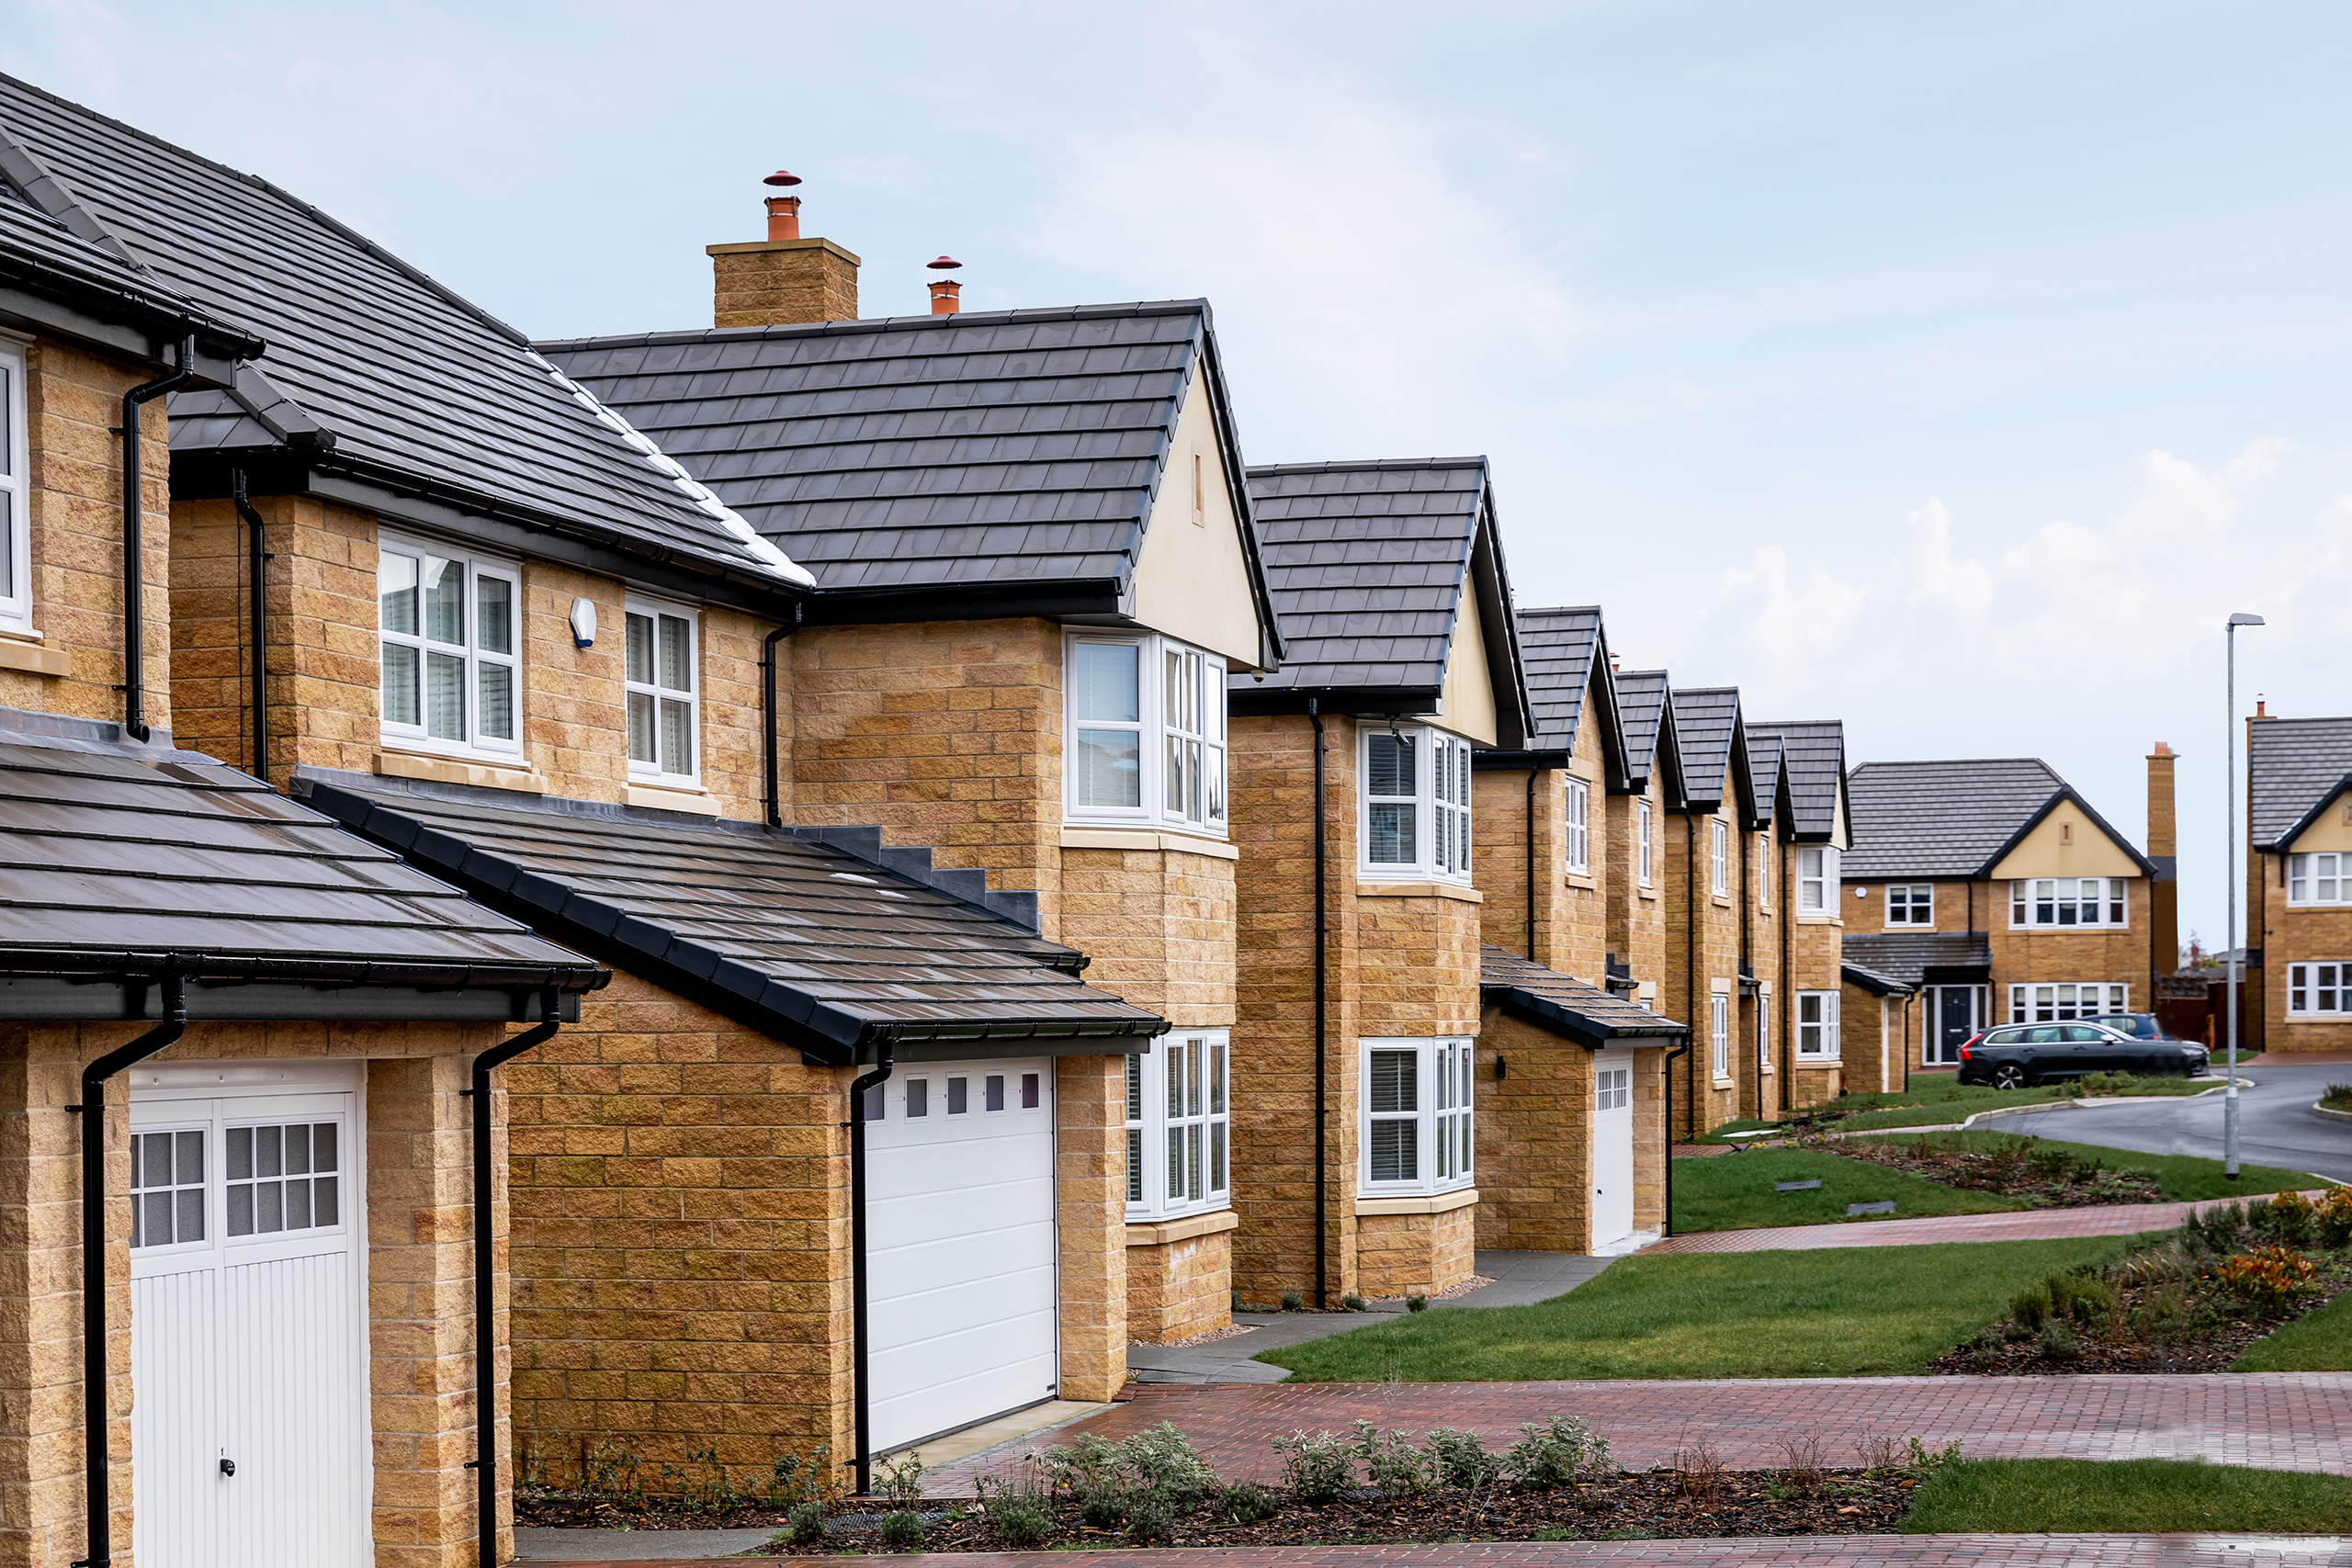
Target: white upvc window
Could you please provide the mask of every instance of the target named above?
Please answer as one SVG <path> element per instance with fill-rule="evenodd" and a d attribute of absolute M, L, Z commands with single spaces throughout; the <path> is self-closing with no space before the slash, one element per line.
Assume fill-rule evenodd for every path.
<path fill-rule="evenodd" d="M 1393 880 L 1426 877 L 1464 882 L 1470 879 L 1471 828 L 1471 747 L 1467 741 L 1429 727 L 1392 726 L 1363 730 L 1360 761 L 1363 776 L 1362 875 Z"/>
<path fill-rule="evenodd" d="M 1363 1043 L 1361 1193 L 1374 1196 L 1434 1193 L 1466 1187 L 1474 1180 L 1472 1040 L 1464 1038 L 1365 1040 Z"/>
<path fill-rule="evenodd" d="M 435 750 L 513 758 L 521 754 L 523 694 L 519 570 L 513 563 L 384 536 L 379 549 L 380 730 L 384 738 Z"/>
<path fill-rule="evenodd" d="M 1566 872 L 1582 874 L 1589 872 L 1589 784 L 1584 780 L 1570 776 L 1566 783 L 1566 815 L 1564 861 Z"/>
<path fill-rule="evenodd" d="M 1802 1061 L 1824 1061 L 1840 1058 L 1840 992 L 1833 991 L 1801 991 L 1796 994 L 1796 1055 Z"/>
<path fill-rule="evenodd" d="M 1722 991 L 1711 995 L 1710 1037 L 1711 1043 L 1711 1062 L 1713 1077 L 1719 1079 L 1730 1077 L 1730 997 Z"/>
<path fill-rule="evenodd" d="M 1773 858 L 1775 840 L 1770 830 L 1758 833 L 1758 902 L 1759 910 L 1768 913 L 1771 910 L 1771 892 L 1776 874 Z"/>
<path fill-rule="evenodd" d="M 1756 1009 L 1758 1060 L 1759 1070 L 1767 1074 L 1773 1070 L 1770 1027 L 1772 1017 L 1773 996 L 1769 990 L 1759 990 Z"/>
<path fill-rule="evenodd" d="M 1066 815 L 1070 821 L 1170 828 L 1221 836 L 1227 832 L 1227 667 L 1224 659 L 1166 637 L 1089 632 L 1067 637 Z"/>
<path fill-rule="evenodd" d="M 1837 914 L 1836 901 L 1840 874 L 1840 852 L 1833 846 L 1807 846 L 1797 850 L 1797 908 L 1800 914 Z"/>
<path fill-rule="evenodd" d="M 2352 853 L 2339 852 L 2294 853 L 2289 856 L 2288 896 L 2290 905 L 2318 905 L 2352 904 Z"/>
<path fill-rule="evenodd" d="M 0 338 L 0 626 L 17 631 L 31 630 L 32 607 L 29 553 L 28 419 L 26 409 L 26 357 L 12 341 Z"/>
<path fill-rule="evenodd" d="M 1129 1220 L 1150 1220 L 1220 1209 L 1229 1206 L 1229 1038 L 1225 1031 L 1179 1031 L 1160 1037 L 1149 1053 L 1125 1058 L 1126 1211 Z"/>
<path fill-rule="evenodd" d="M 691 784 L 698 777 L 697 621 L 691 609 L 630 597 L 625 606 L 625 681 L 630 777 L 651 781 Z"/>
<path fill-rule="evenodd" d="M 2010 1023 L 2048 1022 L 2129 1012 L 2129 985 L 2119 983 L 2016 983 L 2010 986 Z"/>
<path fill-rule="evenodd" d="M 2288 1011 L 2290 1016 L 2341 1016 L 2352 1014 L 2352 963 L 2300 963 L 2288 965 L 2289 985 Z"/>
<path fill-rule="evenodd" d="M 1653 886 L 1653 818 L 1651 804 L 1645 799 L 1636 802 L 1636 864 L 1638 886 L 1645 887 Z"/>
<path fill-rule="evenodd" d="M 2010 924 L 2012 928 L 2120 927 L 2126 924 L 2125 878 L 2082 877 L 2020 879 L 2012 882 Z"/>
<path fill-rule="evenodd" d="M 1711 835 L 1710 855 L 1711 892 L 1717 896 L 1727 895 L 1729 888 L 1728 865 L 1728 826 L 1719 818 L 1710 820 Z"/>
<path fill-rule="evenodd" d="M 1886 887 L 1886 924 L 1890 926 L 1905 925 L 1933 926 L 1933 885 L 1891 885 Z"/>

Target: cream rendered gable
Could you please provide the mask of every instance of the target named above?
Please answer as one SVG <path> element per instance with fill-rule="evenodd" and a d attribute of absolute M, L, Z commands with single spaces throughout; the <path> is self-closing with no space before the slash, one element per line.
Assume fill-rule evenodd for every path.
<path fill-rule="evenodd" d="M 2030 877 L 2081 876 L 2137 877 L 2143 874 L 2132 856 L 2071 800 L 2063 801 L 1995 866 L 1989 875 L 1995 882 Z M 2071 832 L 2072 843 L 2064 841 Z"/>
<path fill-rule="evenodd" d="M 1830 843 L 1842 853 L 1850 849 L 1849 829 L 1847 815 L 1846 791 L 1842 784 L 1836 789 L 1833 799 L 1833 828 Z"/>
<path fill-rule="evenodd" d="M 2296 838 L 2290 846 L 2290 852 L 2352 852 L 2352 791 L 2347 791 L 2328 803 L 2310 827 Z"/>
<path fill-rule="evenodd" d="M 1498 716 L 1481 616 L 1474 586 L 1465 580 L 1462 588 L 1461 609 L 1448 649 L 1448 660 L 1440 695 L 1441 714 L 1429 716 L 1434 723 L 1477 744 L 1493 748 L 1498 742 Z"/>
<path fill-rule="evenodd" d="M 1258 614 L 1238 517 L 1227 482 L 1226 455 L 1220 449 L 1205 375 L 1195 375 L 1185 397 L 1165 476 L 1149 515 L 1134 583 L 1134 619 L 1143 626 L 1222 655 L 1235 672 L 1254 671 L 1261 647 Z M 1193 486 L 1196 454 L 1203 494 L 1197 523 Z"/>

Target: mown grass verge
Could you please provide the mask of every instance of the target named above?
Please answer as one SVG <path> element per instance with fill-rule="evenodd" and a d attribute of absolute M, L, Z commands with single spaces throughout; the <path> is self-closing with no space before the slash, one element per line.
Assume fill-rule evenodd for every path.
<path fill-rule="evenodd" d="M 1678 1233 L 1847 1222 L 1847 1205 L 1893 1200 L 1896 1218 L 2018 1210 L 2024 1205 L 2011 1199 L 1950 1187 L 1922 1177 L 1838 1156 L 1804 1149 L 1773 1148 L 1747 1151 L 1736 1155 L 1680 1158 L 1675 1162 L 1673 1228 Z M 1819 1179 L 1819 1189 L 1779 1192 L 1776 1182 Z"/>
<path fill-rule="evenodd" d="M 2328 1533 L 2352 1527 L 2352 1478 L 2180 1461 L 2151 1459 L 2111 1461 L 2064 1460 L 1965 1460 L 1945 1466 L 1921 1484 L 1898 1529 L 1908 1534 L 2245 1531 Z"/>

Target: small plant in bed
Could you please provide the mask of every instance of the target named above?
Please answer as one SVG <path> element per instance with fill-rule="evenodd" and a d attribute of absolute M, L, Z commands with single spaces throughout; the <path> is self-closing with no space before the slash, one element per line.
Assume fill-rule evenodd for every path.
<path fill-rule="evenodd" d="M 2256 1166 L 2245 1166 L 2237 1181 L 2227 1179 L 2221 1161 L 2196 1156 L 2150 1154 L 1978 1129 L 1839 1140 L 1835 1146 L 1841 1155 L 1927 1177 L 1957 1188 L 2004 1194 L 2031 1208 L 2069 1207 L 2125 1202 L 2204 1201 L 2277 1192 L 2317 1184 L 2305 1173 Z"/>

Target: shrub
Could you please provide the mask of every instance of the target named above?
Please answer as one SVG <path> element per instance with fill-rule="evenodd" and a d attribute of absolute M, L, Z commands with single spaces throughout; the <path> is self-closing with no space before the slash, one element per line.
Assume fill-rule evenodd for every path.
<path fill-rule="evenodd" d="M 2094 1072 L 2076 1081 L 2080 1092 L 2088 1096 L 2105 1096 L 2129 1094 L 2138 1084 L 2133 1075 L 2123 1073 Z"/>
<path fill-rule="evenodd" d="M 1367 1303 L 1360 1294 L 1351 1292 L 1342 1296 L 1340 1304 L 1343 1310 L 1352 1313 L 1362 1313 L 1367 1311 Z"/>
<path fill-rule="evenodd" d="M 1224 1501 L 1227 1513 L 1234 1522 L 1245 1525 L 1257 1523 L 1272 1517 L 1278 1511 L 1279 1500 L 1272 1491 L 1253 1482 L 1242 1482 L 1227 1492 Z"/>
<path fill-rule="evenodd" d="M 1294 1495 L 1306 1502 L 1321 1502 L 1354 1486 L 1353 1459 L 1346 1439 L 1329 1431 L 1312 1435 L 1300 1428 L 1285 1438 L 1274 1438 L 1272 1447 L 1284 1457 L 1284 1484 Z"/>
<path fill-rule="evenodd" d="M 2352 1084 L 2332 1084 L 2327 1085 L 2322 1098 L 2322 1102 L 2334 1109 L 2352 1109 Z"/>
<path fill-rule="evenodd" d="M 974 1483 L 981 1497 L 985 1518 L 999 1543 L 1010 1550 L 1027 1551 L 1041 1548 L 1050 1537 L 1054 1521 L 1052 1510 L 1032 1483 L 1010 1483 L 979 1477 Z"/>
<path fill-rule="evenodd" d="M 2013 1295 L 2008 1304 L 2011 1321 L 2030 1333 L 2039 1331 L 2052 1313 L 2052 1306 L 2048 1283 L 2044 1281 L 2029 1286 Z"/>
<path fill-rule="evenodd" d="M 1091 1528 L 1107 1529 L 1121 1525 L 1128 1515 L 1130 1500 L 1125 1490 L 1114 1483 L 1105 1482 L 1080 1495 L 1079 1508 L 1080 1518 Z"/>
<path fill-rule="evenodd" d="M 2292 1245 L 2305 1241 L 2315 1228 L 2319 1208 L 2299 1191 L 2290 1190 L 2273 1195 L 2265 1214 L 2265 1229 L 2280 1242 Z"/>
<path fill-rule="evenodd" d="M 2324 1245 L 2339 1248 L 2352 1244 L 2352 1186 L 2339 1185 L 2330 1190 L 2317 1208 L 2314 1223 L 2315 1238 Z"/>
<path fill-rule="evenodd" d="M 1424 1294 L 1408 1294 L 1405 1300 L 1408 1312 L 1417 1313 L 1427 1310 L 1430 1299 Z"/>
<path fill-rule="evenodd" d="M 1130 1546 L 1148 1546 L 1167 1543 L 1172 1533 L 1175 1511 L 1169 1497 L 1156 1495 L 1141 1495 L 1132 1500 L 1126 1517 L 1125 1537 Z"/>
<path fill-rule="evenodd" d="M 1081 1433 L 1073 1443 L 1050 1450 L 1041 1457 L 1040 1463 L 1050 1488 L 1081 1499 L 1109 1486 L 1117 1475 L 1120 1459 L 1119 1447 L 1096 1433 Z"/>
<path fill-rule="evenodd" d="M 2222 1288 L 2260 1310 L 2278 1310 L 2290 1304 L 2295 1297 L 2312 1287 L 2317 1273 L 2315 1266 L 2297 1253 L 2283 1247 L 2270 1246 L 2225 1260 L 2215 1272 Z"/>
<path fill-rule="evenodd" d="M 878 1467 L 878 1484 L 876 1492 L 885 1499 L 903 1506 L 920 1499 L 922 1494 L 921 1481 L 925 1469 L 919 1458 L 910 1452 L 883 1461 Z"/>
<path fill-rule="evenodd" d="M 2193 1213 L 2183 1224 L 2183 1238 L 2190 1244 L 2191 1250 L 2224 1256 L 2235 1251 L 2245 1229 L 2246 1215 L 2243 1204 L 2219 1204 L 2199 1213 Z"/>
<path fill-rule="evenodd" d="M 2075 1359 L 2080 1353 L 2080 1347 L 2074 1327 L 2063 1319 L 2053 1318 L 2043 1325 L 2037 1346 L 2040 1354 L 2051 1359 L 2064 1360 Z"/>
<path fill-rule="evenodd" d="M 1358 1419 L 1354 1424 L 1356 1455 L 1362 1465 L 1366 1484 L 1391 1497 L 1411 1496 L 1428 1488 L 1430 1469 L 1428 1456 L 1413 1446 L 1401 1430 L 1378 1431 L 1369 1420 Z"/>
<path fill-rule="evenodd" d="M 1168 1498 L 1175 1506 L 1187 1506 L 1218 1486 L 1218 1478 L 1181 1431 L 1165 1419 L 1156 1427 L 1132 1436 L 1116 1445 L 1117 1465 L 1122 1478 L 1136 1488 Z"/>
<path fill-rule="evenodd" d="M 1294 1291 L 1284 1291 L 1280 1296 L 1280 1310 L 1286 1313 L 1295 1313 L 1303 1310 L 1303 1299 L 1299 1292 Z"/>
<path fill-rule="evenodd" d="M 1435 1429 L 1428 1434 L 1430 1471 L 1441 1485 L 1473 1488 L 1489 1484 L 1501 1475 L 1501 1461 L 1475 1433 L 1451 1427 Z"/>
<path fill-rule="evenodd" d="M 1522 1486 L 1546 1488 L 1570 1483 L 1584 1476 L 1605 1472 L 1611 1465 L 1607 1440 L 1591 1432 L 1579 1418 L 1556 1416 L 1544 1423 L 1532 1423 L 1521 1427 L 1521 1439 L 1502 1455 L 1503 1471 Z"/>
<path fill-rule="evenodd" d="M 2113 1289 L 2101 1278 L 2093 1274 L 2062 1273 L 2052 1276 L 2046 1283 L 2052 1304 L 2052 1315 L 2071 1318 L 2078 1325 L 2086 1326 L 2111 1311 L 2115 1299 Z"/>
<path fill-rule="evenodd" d="M 824 1538 L 827 1529 L 827 1510 L 822 1503 L 812 1500 L 800 1503 L 792 1508 L 786 1517 L 786 1533 L 793 1545 L 804 1547 L 816 1544 Z"/>

